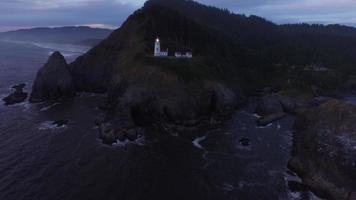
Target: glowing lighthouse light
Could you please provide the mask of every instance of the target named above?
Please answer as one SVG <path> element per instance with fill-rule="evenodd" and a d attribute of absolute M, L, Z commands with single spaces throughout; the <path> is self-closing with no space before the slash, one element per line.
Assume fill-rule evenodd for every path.
<path fill-rule="evenodd" d="M 167 57 L 168 55 L 168 49 L 165 51 L 161 51 L 160 41 L 159 38 L 156 38 L 154 50 L 154 56 L 157 57 Z"/>

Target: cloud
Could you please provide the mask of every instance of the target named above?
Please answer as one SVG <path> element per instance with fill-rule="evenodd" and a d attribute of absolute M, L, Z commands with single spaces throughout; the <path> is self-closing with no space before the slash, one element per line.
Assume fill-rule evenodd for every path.
<path fill-rule="evenodd" d="M 105 24 L 118 27 L 139 5 L 123 0 L 10 0 L 0 0 L 0 26 L 22 26 L 26 27 L 31 26 L 56 26 L 67 25 L 90 24 Z"/>
<path fill-rule="evenodd" d="M 205 4 L 212 5 L 224 8 L 228 8 L 233 10 L 236 9 L 242 9 L 260 6 L 265 5 L 271 5 L 282 2 L 287 1 L 289 0 L 219 0 L 197 0 L 200 2 Z"/>
<path fill-rule="evenodd" d="M 317 23 L 339 23 L 351 25 L 356 24 L 356 0 L 247 0 L 234 0 L 236 1 L 228 0 L 199 0 L 200 2 L 214 5 L 220 7 L 226 7 L 235 12 L 239 13 L 259 15 L 277 23 L 294 23 L 298 22 Z"/>
<path fill-rule="evenodd" d="M 100 24 L 103 26 L 118 27 L 134 10 L 139 8 L 144 4 L 145 0 L 0 0 L 0 27 L 60 26 L 65 25 L 94 24 Z M 356 24 L 356 0 L 196 0 L 202 3 L 229 9 L 237 13 L 250 14 L 258 15 L 279 23 L 311 22 L 330 23 Z"/>

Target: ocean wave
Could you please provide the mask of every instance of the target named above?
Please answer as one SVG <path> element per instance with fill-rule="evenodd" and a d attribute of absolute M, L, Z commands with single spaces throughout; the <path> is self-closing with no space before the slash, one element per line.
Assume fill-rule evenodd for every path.
<path fill-rule="evenodd" d="M 271 123 L 266 126 L 256 126 L 256 128 L 260 129 L 264 129 L 271 128 L 273 125 L 273 123 Z"/>
<path fill-rule="evenodd" d="M 65 125 L 59 126 L 54 123 L 54 121 L 47 121 L 43 122 L 39 125 L 38 130 L 42 131 L 47 130 L 57 130 L 66 129 L 67 127 L 67 125 Z"/>
<path fill-rule="evenodd" d="M 134 141 L 131 141 L 127 139 L 124 141 L 117 140 L 116 142 L 109 146 L 102 143 L 102 140 L 97 139 L 100 145 L 101 146 L 107 148 L 114 148 L 114 149 L 118 148 L 122 148 L 128 145 L 133 145 L 144 146 L 148 144 L 148 142 L 144 136 L 142 136 L 138 138 Z"/>
<path fill-rule="evenodd" d="M 44 107 L 40 109 L 41 112 L 46 111 L 60 104 L 61 103 L 56 102 L 58 103 L 55 103 L 51 105 Z"/>
<path fill-rule="evenodd" d="M 142 146 L 146 145 L 146 141 L 144 137 L 140 137 L 134 141 L 131 141 L 127 139 L 125 141 L 121 141 L 117 140 L 118 141 L 111 146 L 115 147 L 123 147 L 127 145 L 132 144 L 140 146 Z"/>
<path fill-rule="evenodd" d="M 90 47 L 80 45 L 68 44 L 47 43 L 35 42 L 25 41 L 9 40 L 2 40 L 2 41 L 14 43 L 19 44 L 23 44 L 30 45 L 44 49 L 46 49 L 50 50 L 49 53 L 50 54 L 51 54 L 55 51 L 60 51 L 63 55 L 65 57 L 73 57 L 81 55 L 87 52 L 90 48 Z"/>
<path fill-rule="evenodd" d="M 205 136 L 199 137 L 194 140 L 192 141 L 194 142 L 192 142 L 194 146 L 200 149 L 206 150 L 204 148 L 200 143 L 206 139 L 207 138 L 206 134 Z"/>

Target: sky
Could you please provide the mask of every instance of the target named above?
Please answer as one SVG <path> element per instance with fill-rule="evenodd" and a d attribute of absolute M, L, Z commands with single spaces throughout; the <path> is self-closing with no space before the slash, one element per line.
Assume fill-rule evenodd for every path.
<path fill-rule="evenodd" d="M 21 28 L 41 27 L 46 26 L 54 27 L 59 26 L 88 25 L 93 27 L 114 28 L 119 27 L 132 12 L 140 7 L 144 4 L 145 0 L 0 0 L 0 31 L 14 30 Z M 318 23 L 329 24 L 336 23 L 348 25 L 356 27 L 356 0 L 196 0 L 202 3 L 228 9 L 236 13 L 250 15 L 252 14 L 264 17 L 269 20 L 279 24 L 290 23 Z"/>

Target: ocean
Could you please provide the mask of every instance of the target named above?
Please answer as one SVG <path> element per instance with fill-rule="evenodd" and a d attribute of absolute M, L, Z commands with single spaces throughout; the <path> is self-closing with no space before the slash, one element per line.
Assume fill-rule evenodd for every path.
<path fill-rule="evenodd" d="M 202 133 L 200 137 L 191 137 L 163 134 L 151 139 L 141 138 L 135 142 L 116 143 L 112 146 L 104 145 L 98 138 L 98 132 L 94 122 L 100 111 L 97 106 L 106 97 L 102 95 L 82 93 L 73 99 L 59 102 L 32 104 L 26 102 L 7 107 L 0 102 L 0 200 L 154 200 L 275 200 L 314 200 L 319 199 L 306 189 L 298 190 L 301 181 L 294 173 L 288 170 L 287 165 L 291 152 L 294 117 L 289 116 L 266 127 L 258 127 L 255 122 L 258 116 L 254 115 L 256 100 L 252 99 L 246 107 L 236 112 L 232 119 L 220 128 Z M 73 45 L 61 45 L 0 41 L 0 96 L 3 97 L 11 92 L 11 86 L 20 83 L 27 83 L 25 90 L 29 93 L 38 69 L 45 63 L 49 55 L 56 50 L 61 51 L 69 63 L 87 51 L 87 48 Z M 52 123 L 58 120 L 68 120 L 68 124 L 62 127 L 56 127 Z M 245 138 L 250 140 L 250 146 L 243 146 L 240 141 Z"/>

